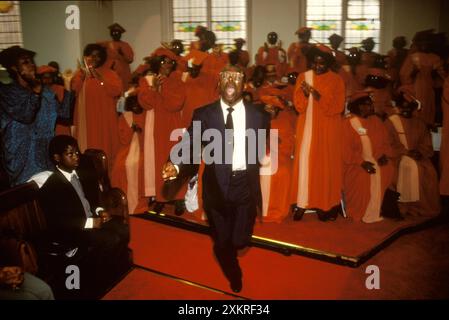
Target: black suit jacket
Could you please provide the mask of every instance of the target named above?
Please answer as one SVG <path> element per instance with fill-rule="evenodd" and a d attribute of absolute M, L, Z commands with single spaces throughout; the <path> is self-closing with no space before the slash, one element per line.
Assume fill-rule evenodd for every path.
<path fill-rule="evenodd" d="M 45 215 L 47 224 L 50 234 L 53 239 L 69 242 L 74 242 L 81 241 L 86 219 L 86 217 L 82 203 L 72 185 L 63 175 L 60 171 L 56 169 L 39 191 L 39 201 Z M 80 166 L 77 173 L 85 195 L 90 204 L 93 216 L 96 216 L 95 209 L 100 206 L 99 199 L 100 191 L 99 193 L 98 182 L 91 173 Z"/>
<path fill-rule="evenodd" d="M 190 154 L 181 154 L 181 162 L 172 160 L 173 163 L 178 165 L 180 170 L 179 174 L 180 178 L 194 175 L 197 171 L 199 166 L 192 163 L 195 156 L 198 158 L 198 154 L 194 155 L 193 140 L 187 137 L 193 137 L 193 122 L 198 120 L 201 125 L 201 136 L 203 136 L 204 131 L 208 129 L 216 129 L 221 135 L 221 141 L 217 142 L 221 146 L 222 154 L 221 163 L 206 164 L 203 176 L 203 203 L 205 208 L 221 206 L 227 196 L 232 170 L 232 161 L 225 163 L 225 122 L 221 106 L 220 100 L 211 104 L 195 110 L 193 114 L 192 123 L 188 130 L 189 135 L 184 135 L 183 139 L 177 149 L 185 150 L 189 148 Z M 268 114 L 263 111 L 263 108 L 250 104 L 245 104 L 246 116 L 246 129 L 253 129 L 255 133 L 255 141 L 246 139 L 246 164 L 251 194 L 257 206 L 261 208 L 261 195 L 259 175 L 260 164 L 257 154 L 265 155 L 266 140 L 260 141 L 256 131 L 260 130 L 264 130 L 268 138 L 269 126 L 269 119 Z M 202 142 L 202 147 L 206 147 L 214 141 L 212 138 L 211 141 Z M 258 152 L 255 154 L 249 155 L 250 150 Z"/>

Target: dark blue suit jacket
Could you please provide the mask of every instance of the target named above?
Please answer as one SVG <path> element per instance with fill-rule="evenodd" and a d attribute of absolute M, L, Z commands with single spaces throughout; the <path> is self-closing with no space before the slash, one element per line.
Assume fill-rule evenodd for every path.
<path fill-rule="evenodd" d="M 222 137 L 221 140 L 215 143 L 221 147 L 222 154 L 221 163 L 206 164 L 203 176 L 203 204 L 205 208 L 221 206 L 225 200 L 228 192 L 232 170 L 232 161 L 225 162 L 226 139 L 225 138 L 225 121 L 221 107 L 220 100 L 195 110 L 193 115 L 192 122 L 188 130 L 189 137 L 193 137 L 193 122 L 198 120 L 201 125 L 201 137 L 206 129 L 214 129 L 218 131 Z M 255 133 L 255 140 L 251 138 L 246 137 L 246 163 L 248 174 L 249 184 L 252 198 L 257 206 L 261 208 L 261 194 L 259 176 L 259 170 L 260 166 L 258 154 L 263 155 L 265 154 L 266 139 L 257 135 L 258 130 L 264 130 L 268 139 L 269 135 L 269 119 L 268 114 L 264 112 L 262 107 L 249 104 L 245 104 L 246 116 L 246 129 L 252 129 Z M 190 154 L 181 154 L 182 161 L 177 163 L 172 159 L 173 163 L 178 165 L 180 170 L 179 174 L 180 178 L 194 175 L 198 170 L 199 164 L 193 164 L 193 159 L 200 155 L 193 153 L 193 139 L 187 139 L 187 135 L 184 135 L 183 139 L 178 147 L 190 148 Z M 212 143 L 214 143 L 214 138 L 209 141 L 202 141 L 202 147 L 206 147 Z"/>

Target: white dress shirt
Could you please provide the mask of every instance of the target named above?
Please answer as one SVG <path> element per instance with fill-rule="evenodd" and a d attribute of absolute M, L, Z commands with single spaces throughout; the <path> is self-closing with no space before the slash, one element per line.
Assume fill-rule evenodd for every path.
<path fill-rule="evenodd" d="M 234 134 L 234 143 L 232 163 L 232 171 L 237 171 L 246 170 L 246 112 L 244 104 L 242 98 L 237 104 L 232 107 L 234 110 L 231 115 L 233 120 Z M 221 106 L 223 114 L 224 119 L 225 123 L 228 115 L 228 111 L 227 109 L 231 106 L 227 105 L 221 98 Z"/>

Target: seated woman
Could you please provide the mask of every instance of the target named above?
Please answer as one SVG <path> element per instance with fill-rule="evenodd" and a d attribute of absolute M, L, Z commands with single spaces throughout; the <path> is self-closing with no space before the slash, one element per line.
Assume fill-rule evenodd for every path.
<path fill-rule="evenodd" d="M 438 177 L 435 169 L 431 161 L 433 153 L 431 134 L 423 120 L 417 116 L 419 102 L 413 97 L 415 96 L 413 86 L 403 86 L 399 91 L 399 96 L 396 100 L 396 104 L 399 109 L 399 113 L 389 117 L 386 123 L 392 144 L 394 155 L 394 163 L 398 170 L 398 178 L 396 184 L 397 191 L 400 193 L 399 208 L 402 215 L 408 214 L 422 216 L 436 216 L 440 211 Z"/>
<path fill-rule="evenodd" d="M 371 223 L 383 220 L 381 214 L 382 202 L 387 189 L 391 185 L 394 175 L 394 167 L 391 161 L 392 152 L 388 138 L 388 132 L 383 122 L 374 113 L 374 105 L 368 92 L 359 92 L 353 95 L 348 107 L 350 112 L 343 123 L 343 162 L 344 166 L 343 177 L 343 189 L 347 214 L 356 221 Z"/>
<path fill-rule="evenodd" d="M 42 280 L 29 273 L 23 272 L 22 268 L 18 266 L 5 266 L 0 268 L 0 300 L 54 300 L 52 289 Z"/>
<path fill-rule="evenodd" d="M 22 255 L 25 250 L 22 251 L 18 241 L 3 234 L 0 237 L 0 300 L 54 300 L 53 292 L 47 283 L 26 271 L 34 272 L 37 270 L 30 270 L 34 268 L 23 268 L 30 266 L 22 262 L 24 261 Z M 34 259 L 33 264 L 37 262 Z"/>

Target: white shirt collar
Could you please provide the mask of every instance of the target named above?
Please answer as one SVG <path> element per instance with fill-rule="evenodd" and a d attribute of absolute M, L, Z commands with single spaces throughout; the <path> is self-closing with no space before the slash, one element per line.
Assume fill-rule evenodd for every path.
<path fill-rule="evenodd" d="M 57 166 L 56 167 L 70 183 L 72 177 L 74 176 L 78 178 L 79 178 L 76 172 L 76 170 L 74 170 L 70 173 L 65 171 L 61 169 Z"/>
<path fill-rule="evenodd" d="M 244 108 L 243 99 L 243 97 L 238 103 L 231 107 L 235 110 L 238 110 L 242 108 Z M 222 110 L 227 112 L 225 113 L 229 112 L 226 110 L 230 107 L 222 98 L 220 99 Z"/>

